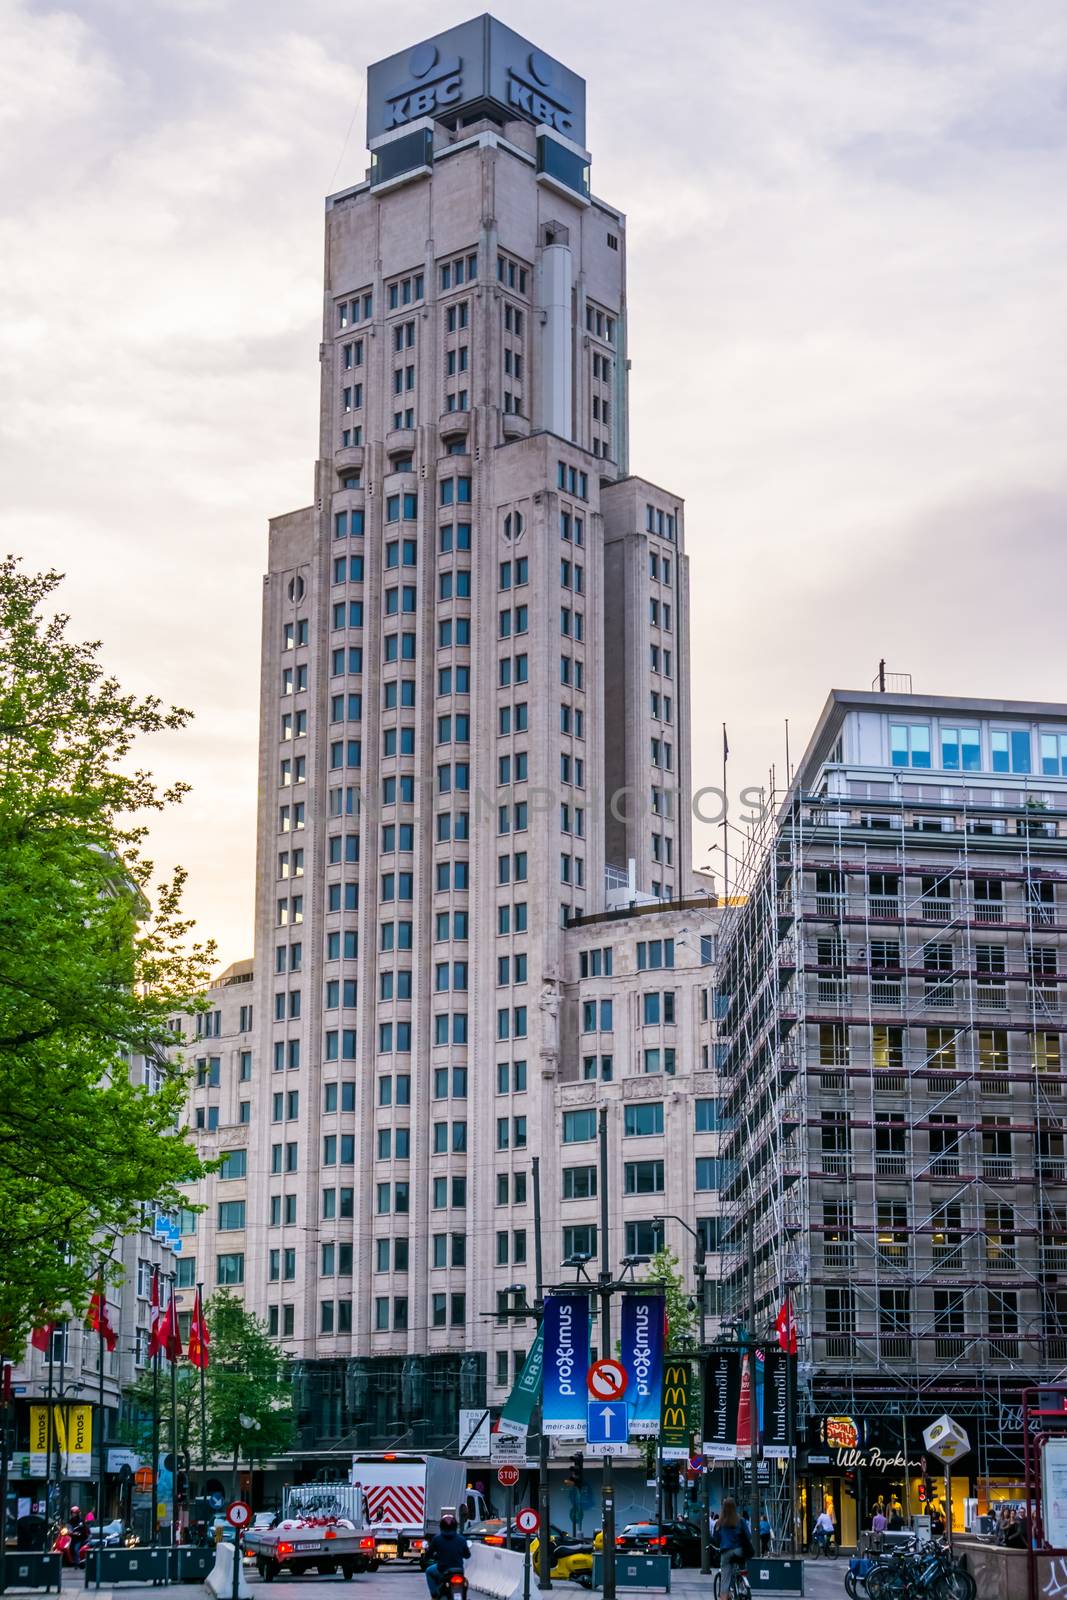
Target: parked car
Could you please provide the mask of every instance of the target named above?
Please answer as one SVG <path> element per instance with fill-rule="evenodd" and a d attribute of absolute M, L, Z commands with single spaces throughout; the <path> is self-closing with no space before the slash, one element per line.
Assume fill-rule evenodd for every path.
<path fill-rule="evenodd" d="M 490 1518 L 482 1521 L 469 1523 L 464 1530 L 464 1535 L 468 1541 L 477 1541 L 500 1547 L 508 1545 L 506 1518 Z M 512 1523 L 509 1548 L 522 1552 L 525 1542 L 524 1535 Z M 555 1525 L 551 1525 L 550 1530 L 553 1542 L 564 1541 L 570 1544 L 574 1542 L 569 1535 Z"/>
<path fill-rule="evenodd" d="M 700 1566 L 700 1532 L 697 1525 L 682 1519 L 667 1522 L 637 1522 L 626 1525 L 616 1536 L 616 1549 L 669 1556 L 672 1568 Z"/>

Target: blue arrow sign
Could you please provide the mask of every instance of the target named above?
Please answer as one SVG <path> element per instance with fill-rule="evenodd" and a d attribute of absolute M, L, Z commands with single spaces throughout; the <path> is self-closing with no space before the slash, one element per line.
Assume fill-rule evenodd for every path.
<path fill-rule="evenodd" d="M 590 1401 L 588 1405 L 587 1422 L 587 1443 L 592 1444 L 611 1443 L 620 1444 L 628 1442 L 627 1406 L 625 1400 L 611 1401 Z"/>

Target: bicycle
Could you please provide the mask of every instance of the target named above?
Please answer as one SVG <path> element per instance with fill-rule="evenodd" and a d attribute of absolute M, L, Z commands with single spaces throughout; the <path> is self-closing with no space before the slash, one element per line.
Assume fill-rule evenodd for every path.
<path fill-rule="evenodd" d="M 714 1572 L 713 1587 L 713 1600 L 751 1600 L 752 1591 L 744 1564 L 732 1563 L 732 1570 L 729 1583 L 726 1588 L 722 1590 L 722 1568 Z"/>
<path fill-rule="evenodd" d="M 824 1558 L 830 1560 L 836 1560 L 839 1552 L 836 1536 L 825 1534 L 817 1534 L 812 1540 L 809 1546 L 809 1553 L 813 1560 Z"/>

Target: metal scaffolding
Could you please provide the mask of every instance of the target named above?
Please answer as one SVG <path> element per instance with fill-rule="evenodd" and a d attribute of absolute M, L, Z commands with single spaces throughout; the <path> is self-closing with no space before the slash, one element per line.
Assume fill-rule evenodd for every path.
<path fill-rule="evenodd" d="M 997 805 L 986 791 L 965 790 L 951 805 L 913 783 L 833 782 L 832 768 L 825 792 L 779 794 L 751 839 L 737 888 L 743 901 L 724 915 L 717 994 L 720 1064 L 726 1092 L 723 1301 L 740 1316 L 750 1296 L 741 1247 L 748 1213 L 755 1214 L 757 1319 L 770 1320 L 788 1293 L 800 1329 L 800 1437 L 810 1418 L 838 1413 L 926 1420 L 945 1408 L 973 1420 L 981 1476 L 1023 1457 L 1014 1414 L 1023 1385 L 1062 1379 L 1067 1358 L 1067 1189 L 1060 983 L 1067 979 L 1067 815 L 1038 804 Z"/>

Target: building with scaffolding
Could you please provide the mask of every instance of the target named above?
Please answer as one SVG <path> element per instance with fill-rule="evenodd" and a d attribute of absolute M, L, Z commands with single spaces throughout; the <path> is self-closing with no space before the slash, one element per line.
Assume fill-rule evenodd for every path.
<path fill-rule="evenodd" d="M 922 1428 L 946 1411 L 968 1428 L 973 1450 L 953 1476 L 953 1526 L 963 1527 L 964 1498 L 1021 1498 L 1021 1390 L 1062 1376 L 1067 1356 L 1067 1202 L 1061 986 L 1067 976 L 1067 705 L 833 691 L 790 786 L 749 843 L 742 886 L 746 899 L 724 917 L 716 1006 L 726 1099 L 724 1296 L 743 1318 L 751 1296 L 745 1234 L 754 1227 L 756 1329 L 769 1324 L 788 1293 L 799 1325 L 798 1470 L 802 1529 L 830 1502 L 845 1543 L 866 1523 L 876 1497 L 898 1494 L 906 1510 L 918 1511 L 923 1482 Z M 770 1484 L 778 1526 L 788 1526 L 788 1473 Z"/>

